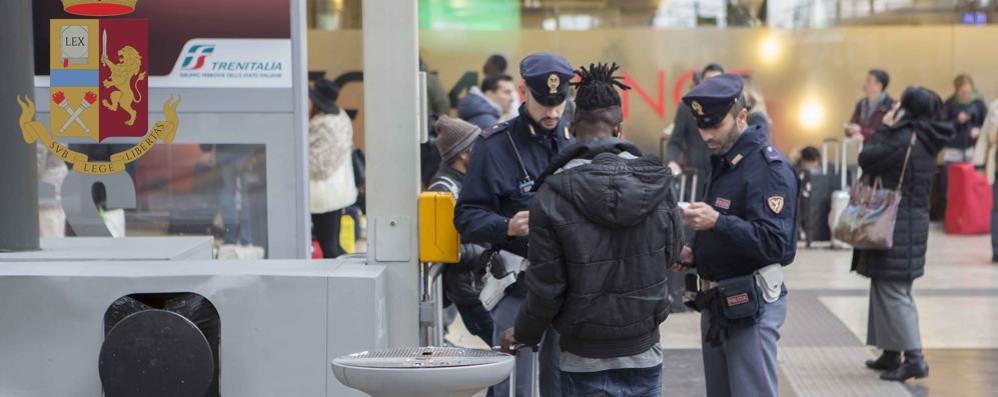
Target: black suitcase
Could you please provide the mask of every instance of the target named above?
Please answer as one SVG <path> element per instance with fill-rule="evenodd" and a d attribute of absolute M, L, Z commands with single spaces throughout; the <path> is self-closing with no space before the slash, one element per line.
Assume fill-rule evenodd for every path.
<path fill-rule="evenodd" d="M 808 247 L 813 241 L 831 241 L 831 233 L 828 224 L 828 219 L 831 208 L 831 197 L 839 183 L 839 176 L 835 174 L 814 173 L 804 169 L 805 176 L 802 182 L 800 215 L 801 213 L 801 229 L 804 233 L 806 243 Z"/>
<path fill-rule="evenodd" d="M 801 182 L 800 213 L 801 230 L 807 247 L 814 241 L 831 241 L 831 233 L 828 224 L 828 217 L 831 207 L 831 197 L 839 183 L 840 177 L 836 171 L 840 167 L 829 167 L 828 157 L 828 149 L 830 145 L 836 148 L 836 163 L 838 159 L 838 139 L 830 138 L 822 141 L 822 170 L 798 170 Z"/>
<path fill-rule="evenodd" d="M 822 146 L 822 166 L 820 170 L 798 170 L 801 180 L 800 215 L 800 228 L 807 247 L 810 247 L 812 242 L 823 242 L 832 241 L 832 236 L 829 219 L 832 208 L 832 196 L 837 191 L 848 191 L 849 181 L 855 181 L 860 175 L 860 168 L 856 165 L 847 165 L 843 167 L 846 161 L 845 154 L 846 147 L 851 143 L 849 140 L 843 141 L 833 138 L 823 139 Z M 829 165 L 829 147 L 835 147 L 834 166 Z M 842 177 L 843 169 L 846 174 L 845 178 Z"/>

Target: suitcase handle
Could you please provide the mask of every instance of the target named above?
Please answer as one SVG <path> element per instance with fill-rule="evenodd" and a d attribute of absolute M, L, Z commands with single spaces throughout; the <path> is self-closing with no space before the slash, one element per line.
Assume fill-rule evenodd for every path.
<path fill-rule="evenodd" d="M 678 198 L 680 202 L 684 201 L 684 197 L 686 196 L 687 176 L 688 174 L 690 177 L 690 189 L 689 202 L 691 203 L 695 201 L 697 192 L 698 178 L 698 170 L 694 168 L 683 168 L 680 178 L 680 189 Z"/>
<path fill-rule="evenodd" d="M 861 152 L 863 147 L 863 141 L 856 141 L 850 138 L 842 140 L 841 154 L 841 158 L 839 159 L 840 169 L 839 171 L 841 180 L 840 182 L 841 190 L 846 191 L 849 185 L 848 176 L 848 165 L 847 160 L 848 150 L 848 146 L 854 142 L 857 146 L 857 153 Z M 857 171 L 853 182 L 860 179 L 862 175 L 862 169 L 857 165 Z"/>
<path fill-rule="evenodd" d="M 523 344 L 514 344 L 509 347 L 514 357 L 521 348 L 529 347 L 533 353 L 532 358 L 532 372 L 531 370 L 532 379 L 531 380 L 532 384 L 531 388 L 533 392 L 533 396 L 539 396 L 539 345 L 534 345 L 530 346 Z M 509 397 L 516 397 L 516 369 L 515 366 L 509 377 Z M 501 346 L 494 346 L 491 348 L 495 351 L 501 351 Z"/>
<path fill-rule="evenodd" d="M 836 138 L 826 138 L 822 140 L 822 147 L 821 151 L 822 161 L 822 172 L 825 176 L 829 174 L 829 163 L 828 148 L 830 144 L 834 144 L 835 151 L 835 155 L 834 157 L 836 160 L 835 168 L 840 168 L 838 163 L 840 156 L 840 148 L 838 144 L 840 140 Z"/>

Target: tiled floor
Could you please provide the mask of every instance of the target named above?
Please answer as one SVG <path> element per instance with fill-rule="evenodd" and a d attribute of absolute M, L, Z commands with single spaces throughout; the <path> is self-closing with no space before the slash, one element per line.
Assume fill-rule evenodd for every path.
<path fill-rule="evenodd" d="M 954 236 L 944 234 L 939 226 L 934 226 L 930 239 L 926 275 L 915 283 L 915 294 L 919 309 L 922 337 L 931 369 L 931 377 L 903 385 L 881 382 L 874 373 L 863 368 L 862 361 L 875 353 L 864 345 L 866 328 L 868 280 L 849 271 L 851 250 L 822 248 L 801 249 L 794 264 L 786 269 L 787 284 L 791 291 L 788 319 L 782 330 L 780 362 L 781 396 L 952 396 L 969 397 L 998 396 L 998 265 L 992 265 L 989 236 Z M 700 356 L 698 315 L 689 313 L 672 314 L 662 326 L 662 343 L 666 351 L 663 379 L 665 396 L 703 396 L 703 376 Z M 458 345 L 484 347 L 484 343 L 466 333 L 458 320 L 447 339 Z"/>

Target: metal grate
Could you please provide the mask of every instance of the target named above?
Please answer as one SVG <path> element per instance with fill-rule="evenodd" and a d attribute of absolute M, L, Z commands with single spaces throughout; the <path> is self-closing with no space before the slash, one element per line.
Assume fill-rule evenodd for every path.
<path fill-rule="evenodd" d="M 403 348 L 378 351 L 367 351 L 353 354 L 335 359 L 333 363 L 348 366 L 378 368 L 431 368 L 456 367 L 493 364 L 512 359 L 510 355 L 487 350 L 475 349 L 440 347 L 418 347 L 416 348 Z"/>

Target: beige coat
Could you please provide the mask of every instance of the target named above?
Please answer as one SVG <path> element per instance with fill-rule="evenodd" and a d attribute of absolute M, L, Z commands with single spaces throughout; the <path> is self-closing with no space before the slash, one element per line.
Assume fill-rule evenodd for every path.
<path fill-rule="evenodd" d="M 351 154 L 353 141 L 352 122 L 344 110 L 337 115 L 327 114 L 315 117 L 309 123 L 309 139 L 310 213 L 319 214 L 345 208 L 356 202 L 358 192 L 354 179 Z"/>
<path fill-rule="evenodd" d="M 996 156 L 998 156 L 998 100 L 994 100 L 991 104 L 983 125 L 981 129 L 981 134 L 975 147 L 974 160 L 975 165 L 981 166 L 985 166 L 986 172 L 990 184 L 995 184 L 996 164 Z"/>

